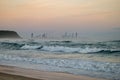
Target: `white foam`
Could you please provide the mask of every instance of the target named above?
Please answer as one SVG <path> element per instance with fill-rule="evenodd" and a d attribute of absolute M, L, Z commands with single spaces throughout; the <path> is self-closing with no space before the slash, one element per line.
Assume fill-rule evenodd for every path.
<path fill-rule="evenodd" d="M 37 49 L 43 46 L 39 45 L 38 46 L 36 45 L 25 45 L 20 48 L 22 49 Z"/>
<path fill-rule="evenodd" d="M 120 64 L 118 63 L 103 62 L 91 61 L 84 60 L 78 59 L 52 59 L 38 58 L 30 58 L 17 56 L 5 55 L 0 54 L 0 60 L 16 61 L 28 62 L 29 64 L 29 62 L 34 63 L 46 65 L 57 67 L 66 68 L 79 69 L 91 71 L 101 72 L 114 73 L 119 74 L 120 72 Z"/>
<path fill-rule="evenodd" d="M 90 48 L 88 47 L 84 48 L 76 47 L 78 48 L 71 47 L 57 46 L 44 46 L 41 50 L 49 51 L 54 52 L 78 52 L 82 53 L 95 52 L 101 51 L 103 49 L 95 48 Z"/>

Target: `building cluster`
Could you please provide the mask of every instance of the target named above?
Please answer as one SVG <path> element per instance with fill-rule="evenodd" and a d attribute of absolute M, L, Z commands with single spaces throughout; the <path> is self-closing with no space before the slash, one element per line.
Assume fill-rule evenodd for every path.
<path fill-rule="evenodd" d="M 55 35 L 49 36 L 50 35 L 46 33 L 42 33 L 36 36 L 36 35 L 33 34 L 35 33 L 31 33 L 31 38 L 38 38 L 39 39 L 50 38 L 55 37 L 53 38 L 57 37 L 58 39 L 58 37 L 63 38 L 78 38 L 78 33 L 76 32 L 72 33 L 68 33 L 66 31 L 63 35 L 59 36 L 53 36 Z"/>

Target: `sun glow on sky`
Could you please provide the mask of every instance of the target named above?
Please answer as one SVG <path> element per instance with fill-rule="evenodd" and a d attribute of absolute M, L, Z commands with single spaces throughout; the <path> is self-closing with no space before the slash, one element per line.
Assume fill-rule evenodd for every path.
<path fill-rule="evenodd" d="M 84 30 L 85 31 L 89 31 L 89 29 L 94 30 L 96 29 L 105 30 L 112 28 L 116 28 L 120 27 L 120 4 L 119 6 L 120 0 L 0 0 L 0 29 L 8 29 L 22 31 L 39 31 L 44 30 L 48 31 L 50 30 L 57 31 L 61 30 L 62 31 L 67 31 L 65 30 L 72 31 L 80 31 Z"/>

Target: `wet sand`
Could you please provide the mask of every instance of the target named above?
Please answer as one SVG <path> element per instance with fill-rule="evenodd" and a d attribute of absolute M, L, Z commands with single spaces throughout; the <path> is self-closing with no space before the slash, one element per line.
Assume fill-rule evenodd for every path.
<path fill-rule="evenodd" d="M 30 78 L 22 76 L 14 75 L 4 73 L 0 73 L 0 80 L 41 80 L 43 79 L 38 79 Z"/>
<path fill-rule="evenodd" d="M 37 70 L 29 69 L 22 68 L 9 66 L 0 65 L 0 80 L 105 80 L 107 79 L 94 78 L 86 76 L 78 75 L 69 74 L 65 73 L 51 72 Z"/>

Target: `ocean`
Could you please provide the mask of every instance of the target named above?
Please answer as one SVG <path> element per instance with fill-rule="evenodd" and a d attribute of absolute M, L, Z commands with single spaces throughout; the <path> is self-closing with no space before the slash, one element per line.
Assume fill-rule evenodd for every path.
<path fill-rule="evenodd" d="M 19 40 L 0 40 L 0 65 L 17 66 L 17 67 L 28 68 L 32 69 L 50 71 L 59 72 L 63 72 L 72 74 L 77 75 L 85 75 L 93 77 L 104 78 L 114 80 L 120 80 L 120 75 L 119 77 L 120 71 L 120 40 L 107 41 L 95 42 L 86 41 L 72 40 L 33 40 L 25 39 L 21 39 Z"/>

